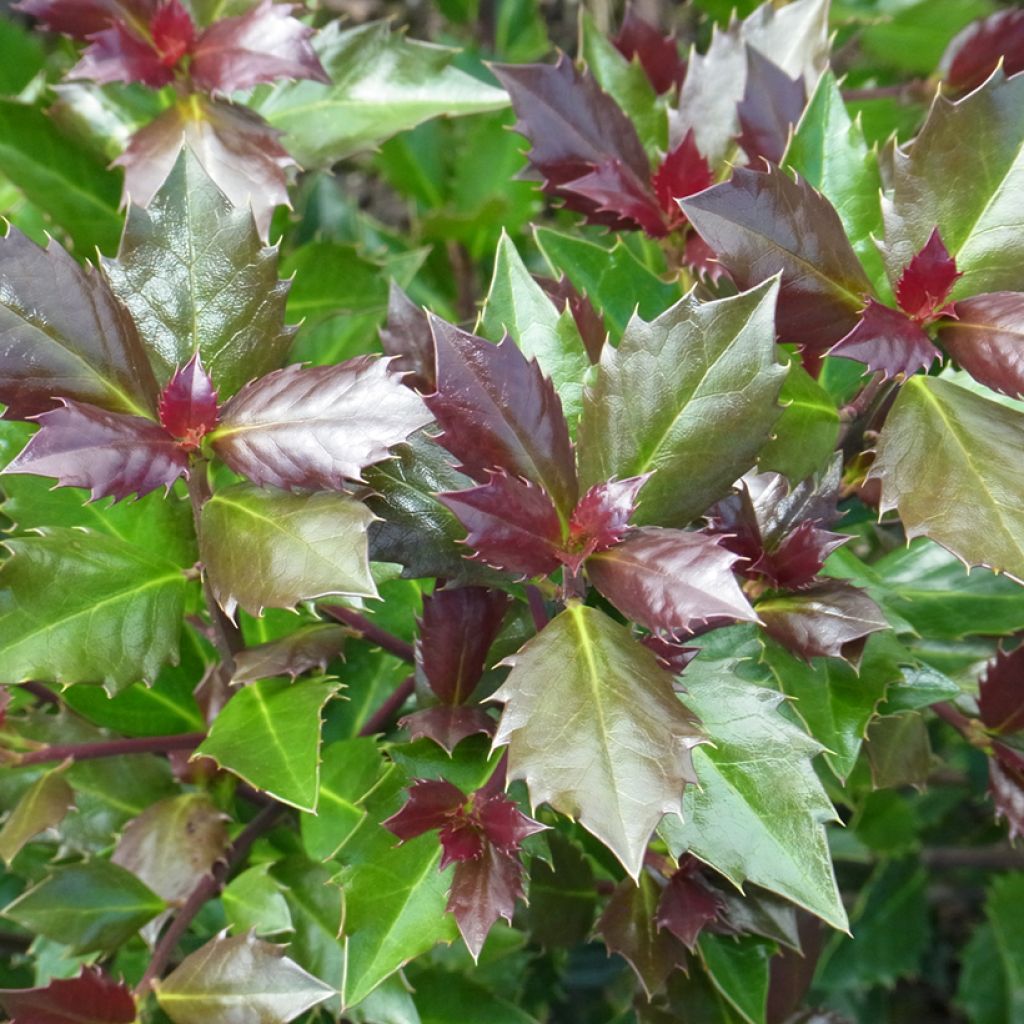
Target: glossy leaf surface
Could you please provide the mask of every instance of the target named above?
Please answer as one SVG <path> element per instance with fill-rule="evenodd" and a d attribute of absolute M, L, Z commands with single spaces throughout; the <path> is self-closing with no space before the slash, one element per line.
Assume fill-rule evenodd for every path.
<path fill-rule="evenodd" d="M 868 370 L 882 373 L 884 379 L 928 369 L 941 354 L 919 324 L 898 310 L 882 305 L 873 299 L 869 299 L 860 319 L 854 328 L 829 350 L 829 355 L 852 359 L 864 364 Z"/>
<path fill-rule="evenodd" d="M 1024 394 L 1024 298 L 1019 292 L 993 292 L 970 297 L 954 304 L 955 320 L 943 321 L 939 329 L 939 339 L 950 356 L 976 380 L 997 391 L 1015 398 Z"/>
<path fill-rule="evenodd" d="M 12 1019 L 12 1024 L 132 1024 L 136 1019 L 136 1004 L 131 992 L 123 982 L 116 982 L 98 967 L 83 967 L 80 974 L 73 978 L 51 980 L 46 986 L 25 990 L 0 990 L 0 1003 Z"/>
<path fill-rule="evenodd" d="M 325 669 L 328 662 L 342 652 L 346 639 L 353 634 L 346 627 L 324 623 L 302 627 L 284 637 L 246 648 L 235 655 L 236 670 L 232 678 L 233 683 L 253 682 L 260 679 L 287 675 L 293 679 L 314 668 Z"/>

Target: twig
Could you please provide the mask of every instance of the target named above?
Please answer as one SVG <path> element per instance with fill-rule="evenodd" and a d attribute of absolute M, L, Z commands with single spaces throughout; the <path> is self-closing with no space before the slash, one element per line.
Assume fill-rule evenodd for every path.
<path fill-rule="evenodd" d="M 948 702 L 942 702 L 932 705 L 932 710 L 941 718 L 956 729 L 965 737 L 969 736 L 973 731 L 970 719 Z"/>
<path fill-rule="evenodd" d="M 172 751 L 194 749 L 207 737 L 203 731 L 164 736 L 127 738 L 91 743 L 69 744 L 55 744 L 22 754 L 18 758 L 18 765 L 28 765 L 67 760 L 80 761 L 143 753 L 164 753 Z"/>
<path fill-rule="evenodd" d="M 340 605 L 320 605 L 322 611 L 361 634 L 363 638 L 375 644 L 387 652 L 411 664 L 415 662 L 415 654 L 412 645 L 383 629 L 353 610 Z"/>
<path fill-rule="evenodd" d="M 360 730 L 359 736 L 372 736 L 386 731 L 393 718 L 412 694 L 415 686 L 415 677 L 411 675 L 398 685 L 392 693 L 369 718 Z"/>
<path fill-rule="evenodd" d="M 60 704 L 60 698 L 44 684 L 36 681 L 27 681 L 20 684 L 21 689 L 35 697 L 38 703 L 55 704 Z"/>

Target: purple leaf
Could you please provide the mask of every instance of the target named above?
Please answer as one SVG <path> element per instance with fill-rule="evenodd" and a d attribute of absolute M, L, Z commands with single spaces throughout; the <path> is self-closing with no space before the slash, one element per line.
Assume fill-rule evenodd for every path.
<path fill-rule="evenodd" d="M 776 167 L 764 174 L 739 167 L 730 180 L 681 201 L 682 210 L 732 276 L 740 289 L 747 290 L 781 272 L 782 276 L 777 312 L 777 327 L 782 341 L 798 344 L 814 351 L 824 351 L 855 328 L 870 284 L 848 239 L 838 215 L 827 199 L 801 179 L 795 180 Z"/>
<path fill-rule="evenodd" d="M 741 131 L 737 140 L 751 164 L 756 164 L 761 157 L 774 164 L 780 163 L 785 152 L 791 128 L 798 122 L 806 103 L 806 91 L 802 76 L 793 78 L 759 51 L 748 45 L 746 49 L 747 72 L 744 96 L 736 108 Z"/>
<path fill-rule="evenodd" d="M 389 450 L 431 420 L 422 400 L 389 372 L 387 360 L 371 356 L 360 356 L 338 365 L 304 368 L 294 365 L 275 371 L 245 386 L 223 407 L 220 424 L 210 437 L 215 452 L 236 472 L 256 483 L 288 489 L 343 490 L 348 479 L 359 479 L 363 468 L 388 456 Z"/>
<path fill-rule="evenodd" d="M 1007 822 L 1011 842 L 1024 835 L 1024 772 L 1020 766 L 997 756 L 989 758 L 989 784 L 997 819 L 1003 819 Z"/>
<path fill-rule="evenodd" d="M 537 281 L 559 311 L 568 308 L 573 317 L 591 363 L 598 364 L 608 333 L 603 318 L 586 295 L 579 292 L 568 277 L 564 275 L 558 279 L 538 277 Z"/>
<path fill-rule="evenodd" d="M 870 370 L 881 372 L 886 379 L 900 375 L 908 376 L 919 370 L 927 368 L 941 355 L 919 323 L 898 310 L 882 305 L 870 297 L 860 319 L 851 331 L 830 348 L 828 354 L 861 362 Z"/>
<path fill-rule="evenodd" d="M 463 792 L 451 783 L 443 780 L 416 780 L 409 789 L 407 801 L 399 811 L 380 824 L 404 842 L 432 830 L 443 828 L 464 808 L 468 798 Z"/>
<path fill-rule="evenodd" d="M 498 792 L 484 796 L 485 790 L 481 790 L 474 794 L 473 814 L 488 841 L 503 853 L 511 854 L 519 852 L 522 841 L 531 835 L 543 831 L 546 827 L 522 813 L 514 802 Z"/>
<path fill-rule="evenodd" d="M 203 367 L 197 351 L 185 366 L 177 370 L 161 394 L 159 402 L 159 419 L 165 430 L 173 437 L 178 439 L 184 449 L 189 450 L 199 447 L 202 438 L 213 429 L 217 422 L 218 410 L 217 395 L 210 378 Z"/>
<path fill-rule="evenodd" d="M 952 39 L 940 61 L 939 72 L 948 84 L 956 91 L 963 92 L 973 89 L 987 79 L 1002 58 L 1004 74 L 1011 76 L 1024 69 L 1024 11 L 1016 9 L 998 11 L 986 18 L 973 22 Z"/>
<path fill-rule="evenodd" d="M 698 149 L 692 128 L 668 154 L 652 176 L 651 183 L 658 201 L 670 227 L 674 229 L 682 225 L 686 219 L 677 201 L 705 190 L 714 183 L 714 175 L 707 161 Z"/>
<path fill-rule="evenodd" d="M 686 64 L 680 56 L 678 42 L 674 34 L 662 35 L 659 29 L 641 17 L 629 3 L 619 32 L 612 40 L 613 45 L 629 60 L 637 58 L 656 92 L 660 94 L 667 92 L 675 85 L 681 85 L 686 75 Z"/>
<path fill-rule="evenodd" d="M 650 473 L 620 481 L 610 481 L 592 486 L 580 500 L 570 517 L 567 549 L 574 557 L 565 560 L 573 572 L 578 572 L 582 562 L 592 554 L 609 548 L 620 542 L 627 532 L 629 521 L 636 509 L 638 493 L 649 478 Z"/>
<path fill-rule="evenodd" d="M 768 598 L 757 603 L 756 610 L 768 634 L 795 655 L 808 661 L 815 657 L 838 657 L 856 661 L 863 643 L 857 643 L 871 633 L 887 629 L 889 625 L 875 602 L 863 591 L 843 581 L 829 579 L 797 592 Z"/>
<path fill-rule="evenodd" d="M 436 389 L 434 344 L 428 317 L 422 308 L 413 303 L 400 287 L 393 280 L 390 285 L 386 325 L 380 330 L 380 341 L 385 354 L 395 357 L 390 366 L 394 372 L 407 374 L 402 378 L 403 383 L 424 393 L 433 393 Z"/>
<path fill-rule="evenodd" d="M 167 66 L 152 45 L 141 39 L 122 22 L 117 22 L 90 37 L 90 44 L 79 61 L 67 75 L 72 79 L 88 79 L 100 84 L 139 82 L 158 90 L 174 79 L 173 63 Z"/>
<path fill-rule="evenodd" d="M 494 735 L 495 720 L 478 706 L 459 706 L 439 705 L 414 712 L 400 720 L 399 726 L 408 730 L 411 739 L 428 738 L 442 747 L 450 756 L 457 745 L 470 735 L 479 734 Z"/>
<path fill-rule="evenodd" d="M 101 31 L 126 12 L 144 20 L 148 19 L 153 5 L 147 0 L 130 3 L 120 3 L 115 0 L 21 0 L 11 8 L 38 19 L 43 28 L 83 40 Z"/>
<path fill-rule="evenodd" d="M 5 469 L 3 473 L 26 473 L 57 478 L 59 485 L 88 488 L 93 500 L 108 496 L 120 500 L 133 493 L 140 497 L 161 486 L 169 489 L 177 478 L 188 473 L 188 456 L 166 431 L 148 419 L 110 412 L 85 404 L 64 400 L 63 407 L 38 415 L 40 428 L 23 450 Z"/>
<path fill-rule="evenodd" d="M 1016 292 L 995 292 L 975 296 L 955 303 L 952 311 L 957 320 L 944 322 L 939 329 L 939 340 L 952 358 L 978 381 L 997 391 L 1015 398 L 1024 395 L 1024 294 Z"/>
<path fill-rule="evenodd" d="M 508 337 L 497 345 L 473 336 L 431 315 L 437 362 L 437 393 L 425 399 L 444 432 L 438 441 L 460 460 L 462 470 L 479 481 L 486 481 L 491 470 L 499 469 L 520 476 L 546 490 L 563 516 L 568 517 L 576 504 L 578 489 L 571 441 L 561 404 L 552 382 L 544 377 L 535 359 L 529 361 Z"/>
<path fill-rule="evenodd" d="M 487 484 L 464 491 L 444 493 L 438 496 L 440 501 L 453 512 L 468 531 L 467 543 L 482 561 L 498 569 L 528 577 L 546 576 L 559 566 L 562 552 L 562 533 L 557 512 L 549 496 L 544 490 L 505 473 L 494 473 Z"/>
<path fill-rule="evenodd" d="M 978 704 L 981 720 L 989 731 L 1003 735 L 1024 731 L 1024 647 L 1018 647 L 1008 653 L 999 648 L 995 657 L 988 665 L 980 683 Z"/>
<path fill-rule="evenodd" d="M 315 30 L 292 17 L 293 5 L 275 3 L 271 0 L 262 1 L 242 15 L 219 19 L 201 35 L 194 48 L 189 70 L 193 82 L 203 91 L 225 94 L 279 79 L 309 79 L 324 83 L 331 82 L 309 42 Z"/>
<path fill-rule="evenodd" d="M 83 966 L 77 978 L 53 979 L 44 987 L 20 990 L 0 990 L 0 1004 L 11 1019 L 11 1024 L 132 1024 L 136 1019 L 137 1009 L 130 989 L 122 982 L 116 982 L 99 968 L 94 966 Z"/>
<path fill-rule="evenodd" d="M 914 256 L 902 273 L 895 289 L 896 297 L 901 309 L 912 319 L 920 323 L 927 322 L 939 315 L 956 281 L 963 275 L 956 269 L 956 261 L 949 253 L 938 231 L 935 227 L 924 247 Z"/>
<path fill-rule="evenodd" d="M 618 545 L 589 559 L 586 565 L 587 574 L 595 587 L 625 615 L 655 633 L 673 635 L 691 634 L 711 622 L 756 621 L 756 616 L 739 587 L 732 571 L 737 556 L 719 544 L 718 539 L 699 533 L 651 527 L 637 530 Z"/>
<path fill-rule="evenodd" d="M 480 830 L 463 812 L 449 820 L 441 829 L 438 837 L 442 847 L 442 855 L 439 867 L 442 871 L 452 864 L 475 859 L 481 856 L 484 850 L 485 840 Z"/>
<path fill-rule="evenodd" d="M 598 217 L 591 218 L 596 222 L 620 230 L 639 227 L 652 237 L 663 237 L 670 232 L 660 205 L 647 182 L 638 178 L 617 158 L 602 160 L 589 172 L 564 184 L 560 190 L 559 195 L 580 196 L 592 204 Z M 579 208 L 579 204 L 574 204 L 572 208 Z"/>
<path fill-rule="evenodd" d="M 682 673 L 687 665 L 699 654 L 699 648 L 688 647 L 669 641 L 662 637 L 651 634 L 641 638 L 641 643 L 655 655 L 661 665 L 675 675 Z"/>
<path fill-rule="evenodd" d="M 457 864 L 446 909 L 454 915 L 460 932 L 471 955 L 477 959 L 490 929 L 500 917 L 511 922 L 516 902 L 522 895 L 522 867 L 517 857 L 505 854 L 489 843 L 484 843 L 481 856 Z"/>
<path fill-rule="evenodd" d="M 670 878 L 659 899 L 656 920 L 657 928 L 669 931 L 693 953 L 697 939 L 704 927 L 718 919 L 724 905 L 719 897 L 701 883 L 697 874 L 687 867 L 681 867 Z"/>
<path fill-rule="evenodd" d="M 485 669 L 487 654 L 501 627 L 508 605 L 508 597 L 501 591 L 480 587 L 436 590 L 424 599 L 419 639 L 416 646 L 417 660 L 431 689 L 442 703 L 450 705 L 463 704 L 469 699 Z"/>

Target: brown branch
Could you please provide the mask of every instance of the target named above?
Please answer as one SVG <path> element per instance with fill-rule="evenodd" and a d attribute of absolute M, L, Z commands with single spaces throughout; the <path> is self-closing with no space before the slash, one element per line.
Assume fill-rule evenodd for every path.
<path fill-rule="evenodd" d="M 414 691 L 415 683 L 415 677 L 411 675 L 398 685 L 392 693 L 369 718 L 360 730 L 359 736 L 370 736 L 387 731 L 394 717 Z"/>
<path fill-rule="evenodd" d="M 919 855 L 922 863 L 929 867 L 937 869 L 950 869 L 967 868 L 993 871 L 1024 870 L 1024 849 L 1017 849 L 1007 846 L 996 847 L 941 847 L 923 849 Z"/>
<path fill-rule="evenodd" d="M 207 737 L 203 731 L 163 736 L 127 738 L 91 743 L 49 745 L 20 755 L 17 761 L 18 766 L 63 761 L 67 759 L 79 761 L 143 753 L 164 753 L 172 751 L 194 749 Z"/>
<path fill-rule="evenodd" d="M 932 710 L 941 718 L 967 738 L 973 732 L 970 719 L 948 702 L 941 702 L 931 706 Z"/>
<path fill-rule="evenodd" d="M 378 626 L 354 610 L 338 605 L 320 605 L 321 610 L 343 624 L 355 630 L 365 639 L 375 644 L 385 651 L 411 664 L 415 663 L 415 653 L 412 645 Z"/>
<path fill-rule="evenodd" d="M 43 683 L 34 681 L 27 681 L 20 684 L 21 689 L 30 694 L 36 699 L 37 703 L 44 704 L 60 704 L 60 698 Z"/>

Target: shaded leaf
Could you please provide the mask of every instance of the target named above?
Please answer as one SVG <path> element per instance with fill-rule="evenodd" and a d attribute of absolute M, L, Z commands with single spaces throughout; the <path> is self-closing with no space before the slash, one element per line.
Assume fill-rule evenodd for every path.
<path fill-rule="evenodd" d="M 124 982 L 117 982 L 96 966 L 83 966 L 78 977 L 64 979 L 56 978 L 43 987 L 24 990 L 0 990 L 0 1003 L 12 1019 L 11 1024 L 132 1024 L 136 1019 L 136 1004 L 131 992 Z"/>
<path fill-rule="evenodd" d="M 769 986 L 769 963 L 776 948 L 753 936 L 726 937 L 706 933 L 700 937 L 698 949 L 705 968 L 714 986 L 748 1024 L 764 1024 Z"/>
<path fill-rule="evenodd" d="M 995 819 L 1005 821 L 1011 841 L 1015 840 L 1024 834 L 1024 771 L 1015 759 L 1007 759 L 997 756 L 989 758 L 989 790 L 995 809 Z"/>
<path fill-rule="evenodd" d="M 919 324 L 900 311 L 882 305 L 870 297 L 859 321 L 853 329 L 828 350 L 829 355 L 852 359 L 862 363 L 871 371 L 880 371 L 885 379 L 901 375 L 908 376 L 919 370 L 928 369 L 941 354 Z"/>
<path fill-rule="evenodd" d="M 237 932 L 253 931 L 258 935 L 270 935 L 293 931 L 291 914 L 281 886 L 269 873 L 271 864 L 263 863 L 250 868 L 235 877 L 223 890 L 221 898 L 226 916 L 233 930 Z"/>
<path fill-rule="evenodd" d="M 949 355 L 976 380 L 999 392 L 1016 398 L 1024 394 L 1024 296 L 1017 292 L 995 292 L 970 297 L 954 304 L 953 311 L 956 319 L 940 323 L 938 338 Z"/>
<path fill-rule="evenodd" d="M 455 918 L 464 941 L 473 958 L 477 960 L 488 933 L 501 916 L 511 923 L 516 901 L 522 897 L 522 867 L 517 856 L 506 853 L 486 841 L 479 856 L 459 861 L 454 870 L 451 890 L 446 908 Z"/>
<path fill-rule="evenodd" d="M 1024 649 L 1019 647 L 1010 652 L 998 649 L 994 659 L 988 664 L 979 684 L 978 708 L 981 719 L 987 729 L 998 734 L 1011 734 L 1024 730 Z"/>
<path fill-rule="evenodd" d="M 696 873 L 681 866 L 669 879 L 658 900 L 656 922 L 658 928 L 669 931 L 693 953 L 697 939 L 704 927 L 718 919 L 723 909 L 723 903 L 716 894 L 701 883 Z"/>
<path fill-rule="evenodd" d="M 417 972 L 415 980 L 415 1008 L 419 1015 L 417 1024 L 445 1024 L 454 1019 L 466 1024 L 537 1024 L 537 1019 L 504 996 L 460 973 L 435 968 L 424 972 Z M 414 1024 L 415 1018 L 381 1018 L 382 1024 Z M 377 1021 L 377 1016 L 366 1019 Z"/>
<path fill-rule="evenodd" d="M 799 120 L 807 99 L 802 76 L 792 77 L 761 52 L 749 46 L 746 51 L 747 69 L 744 94 L 736 112 L 740 128 L 737 141 L 752 165 L 757 165 L 760 157 L 774 164 L 780 163 L 787 146 L 791 129 Z"/>
<path fill-rule="evenodd" d="M 413 303 L 397 283 L 393 279 L 389 286 L 387 321 L 379 333 L 382 347 L 386 354 L 394 357 L 390 368 L 397 373 L 403 373 L 403 383 L 424 393 L 436 391 L 434 343 L 427 314 L 421 307 Z"/>
<path fill-rule="evenodd" d="M 949 254 L 936 227 L 924 246 L 913 258 L 904 270 L 896 285 L 896 297 L 902 310 L 910 317 L 919 322 L 927 321 L 941 310 L 958 278 L 962 275 L 957 269 L 955 260 Z"/>
<path fill-rule="evenodd" d="M 975 88 L 987 79 L 1001 61 L 1004 72 L 1009 77 L 1024 69 L 1024 12 L 1017 9 L 995 11 L 989 16 L 971 23 L 954 37 L 945 50 L 939 65 L 939 73 L 954 90 L 962 92 Z"/>
<path fill-rule="evenodd" d="M 872 785 L 877 789 L 895 788 L 909 786 L 925 786 L 933 765 L 933 759 L 927 725 L 919 713 L 910 712 L 893 715 L 883 715 L 870 723 L 866 747 L 871 770 Z"/>
<path fill-rule="evenodd" d="M 200 355 L 197 350 L 188 362 L 176 372 L 161 393 L 159 403 L 159 422 L 169 434 L 183 443 L 185 448 L 196 448 L 203 437 L 216 425 L 218 413 L 217 395 L 210 378 L 201 364 Z"/>
<path fill-rule="evenodd" d="M 451 755 L 455 747 L 469 736 L 478 734 L 493 735 L 496 722 L 481 707 L 439 705 L 414 712 L 401 719 L 398 725 L 408 730 L 412 740 L 425 737 L 434 741 Z"/>
<path fill-rule="evenodd" d="M 643 68 L 656 92 L 660 94 L 669 91 L 673 85 L 681 84 L 686 74 L 686 65 L 680 55 L 678 42 L 673 34 L 663 35 L 658 28 L 644 19 L 633 5 L 627 5 L 623 21 L 612 42 L 628 61 L 635 58 Z"/>
<path fill-rule="evenodd" d="M 590 362 L 595 363 L 599 361 L 601 352 L 607 337 L 607 331 L 602 316 L 597 312 L 589 298 L 577 290 L 568 277 L 563 275 L 557 280 L 545 277 L 535 278 L 559 311 L 568 309 L 574 320 Z"/>
<path fill-rule="evenodd" d="M 20 850 L 36 835 L 59 824 L 74 803 L 74 793 L 64 776 L 67 767 L 66 763 L 44 773 L 27 789 L 7 818 L 0 832 L 0 857 L 8 867 Z M 0 1004 L 4 999 L 0 995 Z"/>
<path fill-rule="evenodd" d="M 325 670 L 328 662 L 341 654 L 346 640 L 353 632 L 342 626 L 323 623 L 301 627 L 277 639 L 243 649 L 235 654 L 235 670 L 231 683 L 246 683 L 277 676 L 287 675 L 292 679 L 314 668 Z"/>
<path fill-rule="evenodd" d="M 652 187 L 670 227 L 679 227 L 684 219 L 676 201 L 704 190 L 714 184 L 714 175 L 707 161 L 697 148 L 692 128 L 675 147 L 670 150 L 663 161 L 653 174 L 651 180 Z"/>
<path fill-rule="evenodd" d="M 619 159 L 606 159 L 581 176 L 574 178 L 559 188 L 558 194 L 566 199 L 566 205 L 585 214 L 591 223 L 605 224 L 616 229 L 639 227 L 652 237 L 661 238 L 669 233 L 661 207 L 649 184 L 636 178 Z"/>
<path fill-rule="evenodd" d="M 321 493 L 304 495 L 262 489 L 247 485 L 235 485 L 217 492 L 203 507 L 200 553 L 216 598 L 230 615 L 239 607 L 256 616 L 266 607 L 292 608 L 300 601 L 330 594 L 377 597 L 376 589 L 369 571 L 366 536 L 371 514 L 363 504 L 346 495 Z"/>
<path fill-rule="evenodd" d="M 672 689 L 671 678 L 659 666 L 653 654 L 638 643 L 627 630 L 596 609 L 572 604 L 507 662 L 513 667 L 505 682 L 492 698 L 505 704 L 494 745 L 509 745 L 509 779 L 525 778 L 533 806 L 544 802 L 579 821 L 612 850 L 633 877 L 638 876 L 649 837 L 663 814 L 677 813 L 684 784 L 693 780 L 690 749 L 701 739 L 692 718 L 684 711 Z"/>
<path fill-rule="evenodd" d="M 550 857 L 550 863 L 540 856 L 532 858 L 529 869 L 529 902 L 527 917 L 531 937 L 544 948 L 571 947 L 584 940 L 591 931 L 597 898 L 592 867 L 589 862 L 575 845 L 555 830 L 546 836 Z"/>

